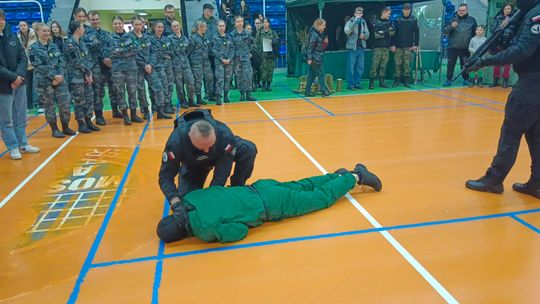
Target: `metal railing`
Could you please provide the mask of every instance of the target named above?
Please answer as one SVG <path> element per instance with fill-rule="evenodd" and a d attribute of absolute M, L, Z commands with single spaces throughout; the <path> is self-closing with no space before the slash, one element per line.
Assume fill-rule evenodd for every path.
<path fill-rule="evenodd" d="M 18 1 L 12 0 L 8 0 L 6 1 L 0 1 L 0 3 L 34 3 L 38 5 L 40 11 L 41 21 L 44 22 L 43 8 L 41 4 L 41 3 L 36 0 L 22 0 Z"/>

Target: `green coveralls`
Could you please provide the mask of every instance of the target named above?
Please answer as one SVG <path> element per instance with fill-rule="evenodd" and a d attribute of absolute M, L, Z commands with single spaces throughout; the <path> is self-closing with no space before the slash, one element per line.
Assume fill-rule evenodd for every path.
<path fill-rule="evenodd" d="M 330 174 L 302 179 L 298 181 L 280 182 L 271 179 L 259 180 L 250 186 L 232 187 L 222 187 L 216 186 L 191 192 L 186 195 L 183 199 L 188 208 L 188 216 L 191 229 L 194 236 L 206 242 L 231 242 L 238 241 L 246 237 L 249 228 L 258 226 L 267 221 L 278 221 L 282 219 L 299 216 L 331 206 L 341 197 L 354 187 L 356 180 L 352 174 L 346 173 L 340 175 L 336 174 Z"/>

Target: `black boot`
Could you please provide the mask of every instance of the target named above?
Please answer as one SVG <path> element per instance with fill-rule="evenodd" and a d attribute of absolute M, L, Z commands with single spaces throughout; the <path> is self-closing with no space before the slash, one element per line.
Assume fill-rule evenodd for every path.
<path fill-rule="evenodd" d="M 382 188 L 382 184 L 380 180 L 376 175 L 369 171 L 368 170 L 366 166 L 360 163 L 358 164 L 357 164 L 352 172 L 358 175 L 359 178 L 358 185 L 365 185 L 371 187 L 375 190 L 379 192 Z"/>
<path fill-rule="evenodd" d="M 190 99 L 188 102 L 189 107 L 201 107 L 193 101 L 193 99 Z"/>
<path fill-rule="evenodd" d="M 499 84 L 499 78 L 495 77 L 493 80 L 493 83 L 488 87 L 497 87 Z"/>
<path fill-rule="evenodd" d="M 245 101 L 246 100 L 246 96 L 244 92 L 241 92 L 239 101 Z"/>
<path fill-rule="evenodd" d="M 514 191 L 515 191 L 529 195 L 533 196 L 540 199 L 540 182 L 534 182 L 530 180 L 526 183 L 514 183 L 512 187 Z"/>
<path fill-rule="evenodd" d="M 88 128 L 92 131 L 100 131 L 101 129 L 95 125 L 93 123 L 91 119 L 91 117 L 87 116 L 89 117 L 85 117 L 85 121 L 87 125 Z"/>
<path fill-rule="evenodd" d="M 225 103 L 230 103 L 230 101 L 228 95 L 228 91 L 226 91 L 224 92 L 223 101 Z"/>
<path fill-rule="evenodd" d="M 392 87 L 396 87 L 400 85 L 400 82 L 399 77 L 395 77 L 394 82 L 392 85 Z"/>
<path fill-rule="evenodd" d="M 267 82 L 263 81 L 262 83 L 262 87 L 261 91 L 267 91 Z"/>
<path fill-rule="evenodd" d="M 216 105 L 222 105 L 221 97 L 220 95 L 216 95 Z"/>
<path fill-rule="evenodd" d="M 184 98 L 181 99 L 181 105 L 180 103 L 181 108 L 186 109 L 190 108 L 189 107 L 189 105 L 186 99 Z"/>
<path fill-rule="evenodd" d="M 117 106 L 113 106 L 112 109 L 112 117 L 115 118 L 123 118 L 122 113 L 119 111 Z"/>
<path fill-rule="evenodd" d="M 479 77 L 477 83 L 478 87 L 483 88 L 484 84 L 483 82 L 483 78 Z"/>
<path fill-rule="evenodd" d="M 503 192 L 504 190 L 503 183 L 485 175 L 480 178 L 476 180 L 468 180 L 466 183 L 466 187 L 469 189 L 477 191 L 487 192 L 499 194 Z"/>
<path fill-rule="evenodd" d="M 137 113 L 136 109 L 133 109 L 129 112 L 131 112 L 131 121 L 137 123 L 142 123 L 143 121 L 144 120 L 140 118 L 137 114 Z"/>
<path fill-rule="evenodd" d="M 168 103 L 165 106 L 164 112 L 168 114 L 174 114 L 176 112 L 173 107 L 172 104 Z"/>
<path fill-rule="evenodd" d="M 271 84 L 271 82 L 267 82 L 266 85 L 266 90 L 268 91 L 272 91 Z"/>
<path fill-rule="evenodd" d="M 257 99 L 256 98 L 252 96 L 250 91 L 249 91 L 247 92 L 246 93 L 246 100 L 249 101 L 257 101 Z"/>
<path fill-rule="evenodd" d="M 158 107 L 157 110 L 157 119 L 171 119 L 172 117 L 166 113 L 164 112 L 162 108 Z"/>
<path fill-rule="evenodd" d="M 508 88 L 509 84 L 508 85 L 509 79 L 507 78 L 503 78 L 502 87 L 503 88 Z"/>
<path fill-rule="evenodd" d="M 124 123 L 125 126 L 127 126 L 131 125 L 131 121 L 129 116 L 127 112 L 127 109 L 123 109 L 122 111 Z"/>
<path fill-rule="evenodd" d="M 143 108 L 141 110 L 143 114 L 143 118 L 144 120 L 148 120 L 150 119 L 150 115 L 149 111 L 147 107 Z"/>
<path fill-rule="evenodd" d="M 67 122 L 62 122 L 62 133 L 69 136 L 72 136 L 76 134 L 76 132 L 69 128 L 69 123 Z"/>
<path fill-rule="evenodd" d="M 101 110 L 96 110 L 95 113 L 95 120 L 97 125 L 105 126 L 106 125 L 106 121 L 103 115 L 103 111 Z"/>
<path fill-rule="evenodd" d="M 57 138 L 64 138 L 65 136 L 58 128 L 57 123 L 55 122 L 53 123 L 49 123 L 52 133 L 52 137 Z"/>
<path fill-rule="evenodd" d="M 374 89 L 374 79 L 372 78 L 370 78 L 369 83 L 369 89 Z"/>
<path fill-rule="evenodd" d="M 209 101 L 216 101 L 216 95 L 214 94 L 209 94 L 208 102 Z"/>
<path fill-rule="evenodd" d="M 197 102 L 197 104 L 200 105 L 207 105 L 207 102 L 202 98 L 201 94 L 199 94 L 196 96 Z"/>
<path fill-rule="evenodd" d="M 379 87 L 383 88 L 387 88 L 389 87 L 385 84 L 384 79 L 385 78 L 380 78 L 379 81 Z"/>
<path fill-rule="evenodd" d="M 78 124 L 78 132 L 81 133 L 91 133 L 91 131 L 88 127 L 84 120 L 85 119 L 80 119 L 82 120 L 77 120 Z"/>
<path fill-rule="evenodd" d="M 409 77 L 403 77 L 403 84 L 405 87 L 410 88 L 409 79 Z"/>

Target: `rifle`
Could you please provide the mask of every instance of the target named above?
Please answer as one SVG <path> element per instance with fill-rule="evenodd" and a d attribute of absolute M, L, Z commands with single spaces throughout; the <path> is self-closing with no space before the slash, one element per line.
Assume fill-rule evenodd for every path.
<path fill-rule="evenodd" d="M 470 69 L 476 60 L 484 55 L 497 43 L 499 38 L 503 33 L 506 27 L 511 24 L 517 22 L 521 17 L 521 10 L 518 10 L 508 21 L 506 25 L 502 25 L 496 29 L 492 36 L 487 39 L 466 61 L 463 67 L 461 72 L 452 79 L 452 82 L 454 82 L 461 76 L 466 73 L 471 72 Z"/>

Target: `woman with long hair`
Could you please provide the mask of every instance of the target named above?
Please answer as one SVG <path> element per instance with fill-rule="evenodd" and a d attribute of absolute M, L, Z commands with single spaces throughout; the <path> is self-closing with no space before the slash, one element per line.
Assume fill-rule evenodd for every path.
<path fill-rule="evenodd" d="M 510 42 L 513 32 L 515 30 L 515 25 L 511 24 L 507 24 L 509 19 L 515 14 L 512 4 L 505 4 L 503 8 L 500 11 L 494 18 L 491 28 L 491 32 L 493 33 L 500 27 L 504 24 L 506 27 L 504 31 L 501 39 L 496 48 L 492 49 L 491 52 L 493 54 L 499 53 L 507 48 Z M 497 65 L 493 66 L 493 82 L 489 87 L 497 87 L 499 84 L 499 80 L 501 76 L 501 68 L 503 69 L 502 76 L 502 87 L 507 89 L 510 75 L 511 65 L 507 64 L 503 66 Z"/>
<path fill-rule="evenodd" d="M 194 83 L 194 78 L 189 61 L 188 55 L 187 55 L 189 47 L 189 40 L 182 32 L 182 28 L 178 21 L 173 21 L 171 25 L 173 33 L 167 37 L 171 43 L 173 68 L 174 74 L 174 82 L 176 85 L 177 98 L 182 108 L 189 108 L 189 106 L 195 106 L 194 101 L 194 94 L 195 90 Z M 188 99 L 187 101 L 184 86 L 185 84 L 187 87 Z"/>
<path fill-rule="evenodd" d="M 276 32 L 271 29 L 269 19 L 264 17 L 263 22 L 263 27 L 257 32 L 256 39 L 256 45 L 262 55 L 262 66 L 261 71 L 262 91 L 271 91 L 271 85 L 273 78 L 273 74 L 275 65 L 276 56 L 273 49 L 279 46 L 279 38 Z M 268 49 L 268 45 L 269 41 L 271 44 L 271 48 Z M 266 43 L 267 48 L 264 47 Z"/>
<path fill-rule="evenodd" d="M 212 43 L 215 63 L 215 79 L 216 77 L 215 86 L 216 104 L 221 106 L 221 96 L 223 96 L 223 102 L 228 103 L 230 102 L 228 95 L 233 72 L 233 66 L 232 61 L 235 51 L 234 44 L 230 36 L 226 32 L 226 22 L 223 20 L 218 20 L 218 34 L 214 39 Z"/>
<path fill-rule="evenodd" d="M 18 26 L 19 30 L 17 35 L 24 49 L 27 56 L 28 56 L 28 51 L 30 46 L 38 40 L 33 29 L 29 27 L 29 24 L 25 21 L 20 21 Z M 27 109 L 33 109 L 33 96 L 34 98 L 33 89 L 33 79 L 34 69 L 29 59 L 28 60 L 27 73 L 26 77 L 27 103 Z"/>
<path fill-rule="evenodd" d="M 315 78 L 317 78 L 323 98 L 330 95 L 330 94 L 323 76 L 323 55 L 325 50 L 328 45 L 328 38 L 324 38 L 324 32 L 326 28 L 326 20 L 319 18 L 314 21 L 312 28 L 310 28 L 309 33 L 307 49 L 307 64 L 309 65 L 309 69 L 306 81 L 305 96 L 310 97 L 314 96 L 311 92 L 311 87 Z"/>
<path fill-rule="evenodd" d="M 235 29 L 230 33 L 235 47 L 234 68 L 234 72 L 237 84 L 241 94 L 240 97 L 240 101 L 257 101 L 251 94 L 253 89 L 252 76 L 253 72 L 250 59 L 251 57 L 251 51 L 252 39 L 251 34 L 244 29 L 244 18 L 238 15 L 235 19 Z"/>
<path fill-rule="evenodd" d="M 156 21 L 154 24 L 154 31 L 150 40 L 152 47 L 151 51 L 155 54 L 155 71 L 157 74 L 157 78 L 161 79 L 162 85 L 164 89 L 164 105 L 158 105 L 158 107 L 162 107 L 162 112 L 169 114 L 173 114 L 176 112 L 172 107 L 172 94 L 174 87 L 174 78 L 172 70 L 171 53 L 171 44 L 165 35 L 163 35 L 164 31 L 164 26 L 163 21 Z"/>
<path fill-rule="evenodd" d="M 50 127 L 52 132 L 52 137 L 64 139 L 65 135 L 72 136 L 76 133 L 69 128 L 70 114 L 69 92 L 64 75 L 65 75 L 65 59 L 59 47 L 50 39 L 51 35 L 50 30 L 45 23 L 38 23 L 36 26 L 36 31 L 39 37 L 38 41 L 30 46 L 29 51 L 29 58 L 35 69 L 35 81 L 40 102 L 44 107 L 46 120 Z M 54 102 L 56 100 L 59 109 L 60 119 L 62 127 L 62 133 L 58 128 Z"/>
<path fill-rule="evenodd" d="M 61 26 L 58 21 L 52 21 L 50 25 L 50 31 L 52 40 L 59 48 L 61 52 L 64 52 L 65 44 L 67 37 L 66 33 L 63 30 Z"/>

